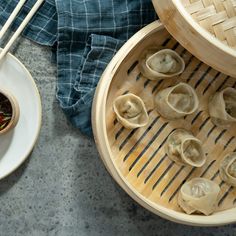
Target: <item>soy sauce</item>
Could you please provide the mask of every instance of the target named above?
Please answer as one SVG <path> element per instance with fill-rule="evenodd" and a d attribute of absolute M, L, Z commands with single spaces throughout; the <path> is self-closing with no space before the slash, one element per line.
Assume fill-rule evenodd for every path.
<path fill-rule="evenodd" d="M 1 93 L 0 94 L 0 131 L 1 131 L 6 128 L 9 123 L 10 123 L 12 116 L 12 108 L 11 104 L 9 100 L 6 96 Z"/>

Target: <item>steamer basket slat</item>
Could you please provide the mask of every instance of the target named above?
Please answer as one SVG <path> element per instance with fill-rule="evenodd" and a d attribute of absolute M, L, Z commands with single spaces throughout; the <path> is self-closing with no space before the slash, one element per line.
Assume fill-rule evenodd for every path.
<path fill-rule="evenodd" d="M 236 150 L 236 127 L 225 129 L 219 128 L 212 124 L 208 111 L 208 100 L 215 92 L 227 87 L 236 87 L 236 79 L 221 73 L 203 63 L 193 56 L 170 36 L 161 23 L 157 21 L 144 28 L 128 41 L 112 60 L 104 73 L 97 88 L 93 106 L 93 128 L 96 142 L 102 159 L 111 175 L 127 193 L 143 206 L 161 216 L 180 223 L 195 225 L 218 225 L 236 222 L 236 188 L 229 186 L 219 178 L 219 163 L 226 154 Z M 210 216 L 193 215 L 189 216 L 182 212 L 177 203 L 177 198 L 180 187 L 186 181 L 198 176 L 210 179 L 218 183 L 221 188 L 217 212 Z M 154 106 L 153 98 L 160 89 L 176 84 L 181 81 L 186 82 L 195 89 L 200 99 L 200 106 L 197 112 L 182 119 L 174 121 L 166 120 L 159 115 Z M 195 168 L 177 165 L 167 157 L 164 147 L 168 136 L 174 129 L 183 127 L 189 130 L 197 137 L 202 140 L 207 157 L 207 162 L 202 168 Z M 140 60 L 146 51 L 165 47 L 176 50 L 185 60 L 186 68 L 183 74 L 174 78 L 158 81 L 150 81 L 140 73 Z M 147 108 L 150 119 L 148 126 L 132 130 L 125 129 L 116 119 L 112 106 L 114 99 L 118 96 L 130 92 L 142 97 Z"/>

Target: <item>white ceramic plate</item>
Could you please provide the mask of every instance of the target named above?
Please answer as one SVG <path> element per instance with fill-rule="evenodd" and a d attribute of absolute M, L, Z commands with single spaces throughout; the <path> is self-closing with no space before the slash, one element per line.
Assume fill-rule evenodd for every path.
<path fill-rule="evenodd" d="M 41 125 L 42 110 L 40 96 L 38 90 L 34 81 L 30 74 L 21 62 L 12 55 L 8 54 L 3 60 L 0 64 L 0 87 L 8 90 L 13 94 L 17 100 L 19 104 L 20 110 L 20 117 L 17 126 L 12 130 L 4 135 L 0 136 L 0 179 L 4 178 L 11 173 L 22 164 L 31 152 L 38 137 Z"/>

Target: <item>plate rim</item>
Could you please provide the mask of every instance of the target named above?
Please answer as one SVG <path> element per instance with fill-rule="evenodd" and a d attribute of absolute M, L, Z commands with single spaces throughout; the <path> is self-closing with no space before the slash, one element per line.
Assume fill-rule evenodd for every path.
<path fill-rule="evenodd" d="M 39 120 L 38 125 L 33 141 L 25 153 L 24 155 L 23 153 L 22 159 L 14 168 L 9 171 L 7 171 L 4 175 L 0 176 L 0 180 L 4 179 L 5 178 L 17 170 L 26 160 L 30 155 L 30 154 L 34 147 L 39 137 L 40 132 L 42 125 L 42 102 L 40 93 L 34 80 L 31 74 L 23 63 L 11 53 L 9 51 L 6 56 L 5 55 L 7 61 L 7 57 L 9 57 L 14 60 L 20 65 L 23 70 L 27 75 L 27 80 L 29 80 L 33 86 L 34 92 L 36 96 L 38 103 L 38 118 Z"/>

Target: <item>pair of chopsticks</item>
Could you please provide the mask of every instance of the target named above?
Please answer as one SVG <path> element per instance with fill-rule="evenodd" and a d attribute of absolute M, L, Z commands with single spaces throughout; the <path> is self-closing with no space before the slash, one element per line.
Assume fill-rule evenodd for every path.
<path fill-rule="evenodd" d="M 36 2 L 28 14 L 19 27 L 8 42 L 0 54 L 0 61 L 7 53 L 14 42 L 18 37 L 21 33 L 32 18 L 37 11 L 38 9 L 44 1 L 45 0 L 37 0 Z M 27 0 L 20 0 L 10 16 L 3 27 L 0 32 L 0 41 L 8 29 L 23 6 L 26 1 Z"/>

